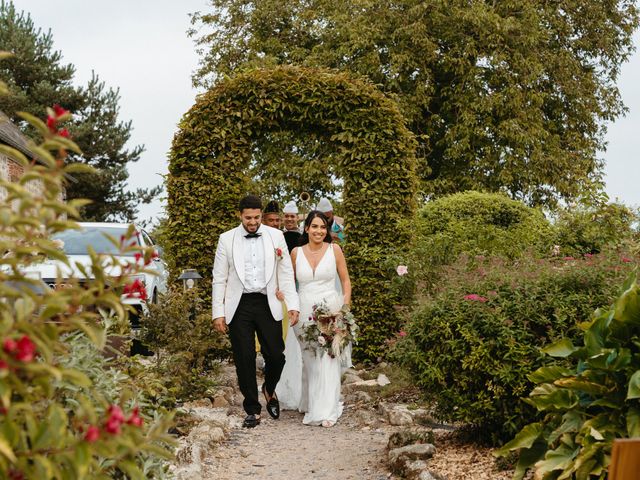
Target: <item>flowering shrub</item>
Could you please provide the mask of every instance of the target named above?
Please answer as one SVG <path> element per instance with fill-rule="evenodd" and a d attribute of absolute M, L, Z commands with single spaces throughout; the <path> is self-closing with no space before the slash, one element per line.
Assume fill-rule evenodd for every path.
<path fill-rule="evenodd" d="M 170 457 L 167 445 L 172 439 L 165 433 L 171 418 L 150 412 L 146 415 L 134 401 L 135 392 L 123 386 L 106 395 L 89 373 L 95 362 L 77 363 L 69 339 L 81 337 L 95 345 L 96 352 L 104 347 L 106 332 L 102 320 L 104 314 L 126 323 L 127 313 L 118 293 L 131 283 L 130 276 L 138 272 L 138 266 L 121 266 L 115 257 L 91 255 L 92 267 L 83 269 L 84 278 L 81 285 L 78 279 L 70 279 L 65 288 L 51 290 L 39 280 L 25 275 L 23 270 L 31 264 L 53 258 L 70 263 L 51 238 L 54 233 L 79 226 L 71 219 L 78 217 L 78 208 L 86 203 L 77 199 L 66 203 L 61 200 L 63 177 L 87 170 L 86 166 L 65 164 L 67 151 L 79 151 L 60 125 L 70 114 L 58 108 L 50 111 L 47 123 L 26 114 L 22 116 L 45 138 L 41 145 L 30 145 L 30 150 L 38 157 L 38 162 L 31 162 L 21 152 L 0 144 L 0 151 L 23 164 L 26 173 L 15 183 L 0 180 L 0 187 L 7 191 L 7 200 L 0 205 L 0 249 L 4 254 L 0 261 L 0 337 L 2 344 L 0 355 L 0 478 L 30 478 L 47 479 L 123 477 L 138 478 L 163 477 L 164 467 L 149 471 L 149 458 Z M 30 182 L 42 184 L 41 193 L 35 193 L 26 186 Z M 124 238 L 118 243 L 122 250 L 132 249 Z"/>
<path fill-rule="evenodd" d="M 181 288 L 173 288 L 160 298 L 158 304 L 150 304 L 148 313 L 141 318 L 141 333 L 140 340 L 155 353 L 155 362 L 151 369 L 163 386 L 163 398 L 158 400 L 167 405 L 173 404 L 205 396 L 214 384 L 214 374 L 219 361 L 230 357 L 230 347 L 227 336 L 219 333 L 213 328 L 210 306 L 198 296 L 202 294 L 195 288 L 185 291 Z"/>
<path fill-rule="evenodd" d="M 520 400 L 531 388 L 530 372 L 546 362 L 539 349 L 555 339 L 579 337 L 578 324 L 587 320 L 594 309 L 609 303 L 616 293 L 615 285 L 633 269 L 633 263 L 624 263 L 619 252 L 614 252 L 568 261 L 560 259 L 540 260 L 533 257 L 525 257 L 515 262 L 480 257 L 462 260 L 447 268 L 433 294 L 422 299 L 420 305 L 410 314 L 405 337 L 396 336 L 395 358 L 412 372 L 416 383 L 434 403 L 437 415 L 445 420 L 463 422 L 474 428 L 478 435 L 495 442 L 509 438 L 525 424 L 536 418 L 535 409 Z"/>
<path fill-rule="evenodd" d="M 606 479 L 614 439 L 640 437 L 640 358 L 637 351 L 640 344 L 640 289 L 635 272 L 624 284 L 622 292 L 609 309 L 596 310 L 590 320 L 581 325 L 582 334 L 576 344 L 567 337 L 545 348 L 544 352 L 559 359 L 555 363 L 540 368 L 530 374 L 529 379 L 536 384 L 526 401 L 545 415 L 541 421 L 527 425 L 496 454 L 505 455 L 514 450 L 519 451 L 520 456 L 514 478 L 522 479 L 528 468 L 535 468 L 535 478 L 546 480 L 562 478 Z"/>

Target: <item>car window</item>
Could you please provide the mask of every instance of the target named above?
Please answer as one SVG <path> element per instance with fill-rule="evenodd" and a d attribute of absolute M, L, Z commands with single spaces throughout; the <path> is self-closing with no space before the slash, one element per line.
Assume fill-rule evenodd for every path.
<path fill-rule="evenodd" d="M 96 253 L 103 254 L 117 254 L 121 255 L 118 248 L 108 239 L 108 236 L 112 237 L 118 242 L 121 236 L 127 233 L 127 228 L 107 227 L 91 227 L 80 230 L 68 230 L 57 234 L 52 237 L 56 240 L 59 240 L 63 242 L 62 248 L 67 255 L 87 255 L 89 245 L 93 248 Z M 130 243 L 133 245 L 139 245 L 139 240 L 136 236 L 131 239 Z M 124 256 L 133 256 L 135 252 L 127 252 Z"/>
<path fill-rule="evenodd" d="M 148 246 L 153 246 L 154 244 L 154 243 L 149 235 L 143 230 L 141 230 L 141 231 L 145 245 Z"/>

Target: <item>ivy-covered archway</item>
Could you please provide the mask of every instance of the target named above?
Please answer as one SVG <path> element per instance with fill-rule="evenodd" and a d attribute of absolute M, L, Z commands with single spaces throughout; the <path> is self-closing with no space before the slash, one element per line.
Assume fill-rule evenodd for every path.
<path fill-rule="evenodd" d="M 211 270 L 218 236 L 224 231 L 238 224 L 236 209 L 239 198 L 247 193 L 248 179 L 246 173 L 255 141 L 271 131 L 290 131 L 300 135 L 313 134 L 335 145 L 338 166 L 344 182 L 342 207 L 347 239 L 345 250 L 353 285 L 352 307 L 361 327 L 361 339 L 357 351 L 360 357 L 375 358 L 383 351 L 385 341 L 399 328 L 390 281 L 395 272 L 386 259 L 409 246 L 411 232 L 406 220 L 414 215 L 416 188 L 415 159 L 415 139 L 405 126 L 396 104 L 370 84 L 333 71 L 296 67 L 251 70 L 223 82 L 199 98 L 181 121 L 172 146 L 167 184 L 169 217 L 166 228 L 168 259 L 173 273 L 185 268 L 196 268 L 203 276 L 210 293 Z"/>

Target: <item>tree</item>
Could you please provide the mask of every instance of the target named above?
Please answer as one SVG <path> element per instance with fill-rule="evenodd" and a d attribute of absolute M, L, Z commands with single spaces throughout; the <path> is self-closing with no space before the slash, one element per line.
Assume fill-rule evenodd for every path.
<path fill-rule="evenodd" d="M 194 27 L 189 33 L 195 40 L 202 61 L 193 78 L 194 85 L 208 87 L 241 69 L 280 64 L 297 64 L 344 69 L 367 77 L 388 94 L 396 97 L 408 124 L 419 140 L 423 196 L 430 197 L 469 189 L 503 191 L 530 204 L 554 206 L 559 199 L 572 199 L 601 187 L 603 163 L 597 154 L 604 149 L 605 122 L 613 120 L 626 111 L 615 83 L 621 66 L 633 49 L 631 36 L 638 23 L 638 10 L 633 0 L 514 0 L 491 2 L 480 0 L 350 0 L 346 1 L 326 0 L 211 0 L 212 11 L 192 15 Z"/>
<path fill-rule="evenodd" d="M 36 26 L 28 13 L 17 12 L 12 2 L 0 0 L 0 46 L 15 55 L 0 64 L 0 74 L 5 80 L 11 94 L 0 99 L 0 108 L 18 124 L 27 135 L 34 135 L 28 124 L 17 117 L 16 112 L 24 111 L 39 117 L 44 116 L 46 107 L 58 104 L 74 113 L 73 120 L 67 124 L 69 132 L 84 153 L 70 155 L 69 161 L 89 164 L 98 169 L 96 173 L 75 174 L 68 182 L 66 190 L 67 199 L 86 198 L 93 202 L 82 209 L 82 219 L 91 221 L 120 220 L 131 221 L 136 217 L 138 201 L 148 201 L 159 193 L 160 186 L 149 190 L 139 189 L 134 193 L 125 190 L 128 177 L 127 163 L 138 161 L 145 148 L 137 146 L 130 150 L 125 148 L 132 129 L 131 122 L 119 121 L 119 94 L 117 89 L 107 88 L 95 73 L 85 88 L 73 86 L 74 66 L 63 62 L 61 52 L 54 50 L 51 32 L 44 32 Z"/>

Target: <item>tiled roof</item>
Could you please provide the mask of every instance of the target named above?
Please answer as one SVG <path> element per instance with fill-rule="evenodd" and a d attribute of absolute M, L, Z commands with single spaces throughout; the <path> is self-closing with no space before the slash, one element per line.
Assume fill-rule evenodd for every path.
<path fill-rule="evenodd" d="M 4 112 L 0 111 L 0 141 L 17 149 L 29 157 L 34 158 L 34 154 L 29 150 L 26 137 L 21 132 L 18 128 L 9 118 Z"/>

